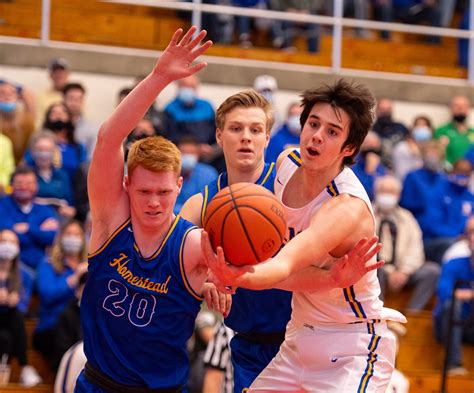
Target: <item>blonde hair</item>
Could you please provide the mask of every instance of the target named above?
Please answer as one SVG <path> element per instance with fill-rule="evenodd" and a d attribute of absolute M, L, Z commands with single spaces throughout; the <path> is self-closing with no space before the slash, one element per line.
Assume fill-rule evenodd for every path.
<path fill-rule="evenodd" d="M 268 134 L 273 126 L 274 120 L 271 105 L 262 95 L 253 90 L 246 90 L 233 95 L 227 98 L 219 107 L 216 112 L 216 127 L 223 131 L 224 127 L 226 114 L 238 107 L 250 108 L 254 107 L 262 109 L 264 111 L 266 118 L 266 130 Z"/>
<path fill-rule="evenodd" d="M 56 237 L 51 250 L 50 262 L 53 267 L 54 271 L 59 274 L 64 271 L 65 267 L 64 259 L 65 255 L 61 245 L 61 240 L 67 228 L 72 225 L 78 225 L 81 229 L 81 236 L 83 244 L 81 249 L 79 253 L 80 261 L 87 261 L 87 248 L 85 234 L 84 229 L 81 223 L 77 220 L 73 219 L 65 223 L 60 229 Z"/>
<path fill-rule="evenodd" d="M 139 166 L 151 171 L 156 172 L 172 171 L 179 177 L 181 170 L 181 157 L 180 152 L 174 143 L 160 136 L 152 136 L 136 141 L 131 147 L 128 154 L 128 176 L 130 177 L 135 169 Z"/>

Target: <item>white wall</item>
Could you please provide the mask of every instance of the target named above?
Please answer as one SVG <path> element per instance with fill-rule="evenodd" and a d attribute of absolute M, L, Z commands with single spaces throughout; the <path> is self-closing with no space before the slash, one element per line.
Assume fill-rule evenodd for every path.
<path fill-rule="evenodd" d="M 87 88 L 86 110 L 87 116 L 93 121 L 99 124 L 108 116 L 115 107 L 117 94 L 121 88 L 131 86 L 134 82 L 133 77 L 126 77 L 77 72 L 73 72 L 69 80 L 81 82 Z M 435 126 L 449 120 L 449 112 L 446 106 L 442 105 L 395 101 L 394 110 L 394 118 L 409 125 L 416 115 L 424 114 L 431 118 Z M 46 69 L 8 66 L 0 65 L 0 79 L 5 79 L 13 82 L 20 83 L 30 88 L 35 93 L 42 91 L 48 87 L 49 81 Z M 216 108 L 225 98 L 232 94 L 249 87 L 250 86 L 234 86 L 211 84 L 203 84 L 200 89 L 201 96 L 210 100 Z M 288 105 L 291 101 L 298 100 L 298 91 L 281 90 L 276 97 L 276 109 L 284 117 Z M 176 94 L 174 85 L 168 87 L 163 91 L 158 100 L 158 107 L 162 107 Z M 471 116 L 471 122 L 474 122 L 474 116 Z"/>

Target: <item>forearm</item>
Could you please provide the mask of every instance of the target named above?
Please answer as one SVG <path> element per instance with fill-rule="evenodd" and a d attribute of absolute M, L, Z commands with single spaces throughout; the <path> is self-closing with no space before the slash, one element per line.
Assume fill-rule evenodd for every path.
<path fill-rule="evenodd" d="M 308 267 L 294 273 L 284 280 L 276 284 L 275 288 L 281 289 L 294 292 L 317 292 L 329 290 L 338 287 L 336 283 L 330 275 L 330 271 L 314 266 L 308 266 Z"/>
<path fill-rule="evenodd" d="M 258 290 L 270 289 L 276 287 L 276 284 L 287 279 L 290 275 L 290 270 L 288 264 L 283 262 L 280 258 L 276 257 L 252 267 L 252 271 L 244 273 L 243 275 L 237 278 L 236 286 L 249 289 Z"/>
<path fill-rule="evenodd" d="M 101 139 L 100 137 L 105 137 L 108 147 L 112 144 L 120 147 L 123 141 L 137 124 L 140 119 L 142 119 L 148 109 L 160 93 L 171 81 L 164 75 L 159 74 L 158 69 L 151 73 L 135 87 L 132 91 L 120 104 L 112 114 L 103 124 L 99 133 L 99 142 Z"/>

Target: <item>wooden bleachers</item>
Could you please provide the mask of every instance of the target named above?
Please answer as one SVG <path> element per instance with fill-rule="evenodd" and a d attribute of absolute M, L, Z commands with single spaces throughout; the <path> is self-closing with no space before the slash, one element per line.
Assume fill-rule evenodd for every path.
<path fill-rule="evenodd" d="M 53 40 L 152 49 L 161 49 L 166 45 L 172 33 L 179 27 L 184 26 L 189 22 L 179 18 L 173 10 L 101 2 L 89 0 L 52 0 L 52 4 L 50 38 Z M 466 70 L 457 66 L 457 40 L 444 37 L 441 45 L 433 45 L 421 42 L 418 37 L 408 34 L 394 33 L 391 41 L 380 40 L 374 32 L 368 40 L 350 37 L 351 30 L 347 30 L 343 41 L 342 54 L 342 65 L 346 68 L 461 78 L 466 78 Z M 215 45 L 208 53 L 212 55 L 228 57 L 313 65 L 330 66 L 332 51 L 332 39 L 329 31 L 322 37 L 320 54 L 306 54 L 304 41 L 301 37 L 294 42 L 298 52 L 291 53 L 271 49 L 269 34 L 257 34 L 255 39 L 259 47 L 244 49 L 237 46 L 225 46 Z M 40 38 L 41 14 L 40 2 L 36 0 L 17 0 L 0 4 L 0 35 L 9 35 L 32 38 Z"/>
<path fill-rule="evenodd" d="M 426 310 L 418 314 L 407 314 L 407 334 L 400 338 L 400 345 L 397 360 L 397 368 L 405 374 L 410 381 L 410 393 L 440 393 L 441 376 L 445 352 L 444 346 L 437 343 L 434 337 L 432 315 L 433 303 L 431 301 Z M 474 346 L 464 345 L 463 350 L 464 367 L 468 368 L 469 374 L 465 376 L 448 376 L 447 387 L 447 393 L 459 393 L 474 392 Z M 403 311 L 411 294 L 409 290 L 399 293 L 387 293 L 385 306 Z"/>

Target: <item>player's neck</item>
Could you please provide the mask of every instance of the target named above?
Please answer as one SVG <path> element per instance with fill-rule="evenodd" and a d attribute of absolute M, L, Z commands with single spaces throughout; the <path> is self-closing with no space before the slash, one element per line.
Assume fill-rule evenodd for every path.
<path fill-rule="evenodd" d="M 253 168 L 248 168 L 247 170 L 243 170 L 239 168 L 228 166 L 227 169 L 228 183 L 229 185 L 238 183 L 243 182 L 255 183 L 259 179 L 262 174 L 265 164 L 264 160 L 255 167 Z"/>
<path fill-rule="evenodd" d="M 324 190 L 329 183 L 340 174 L 343 168 L 339 166 L 335 166 L 329 169 L 327 168 L 320 170 L 308 170 L 307 168 L 301 167 L 302 187 L 302 191 L 305 195 L 309 195 L 314 196 L 319 194 L 323 190 Z"/>
<path fill-rule="evenodd" d="M 163 241 L 175 219 L 176 215 L 172 214 L 162 222 L 162 224 L 154 226 L 145 226 L 140 223 L 132 216 L 131 221 L 135 241 L 143 257 L 146 258 L 150 257 L 158 248 Z"/>

